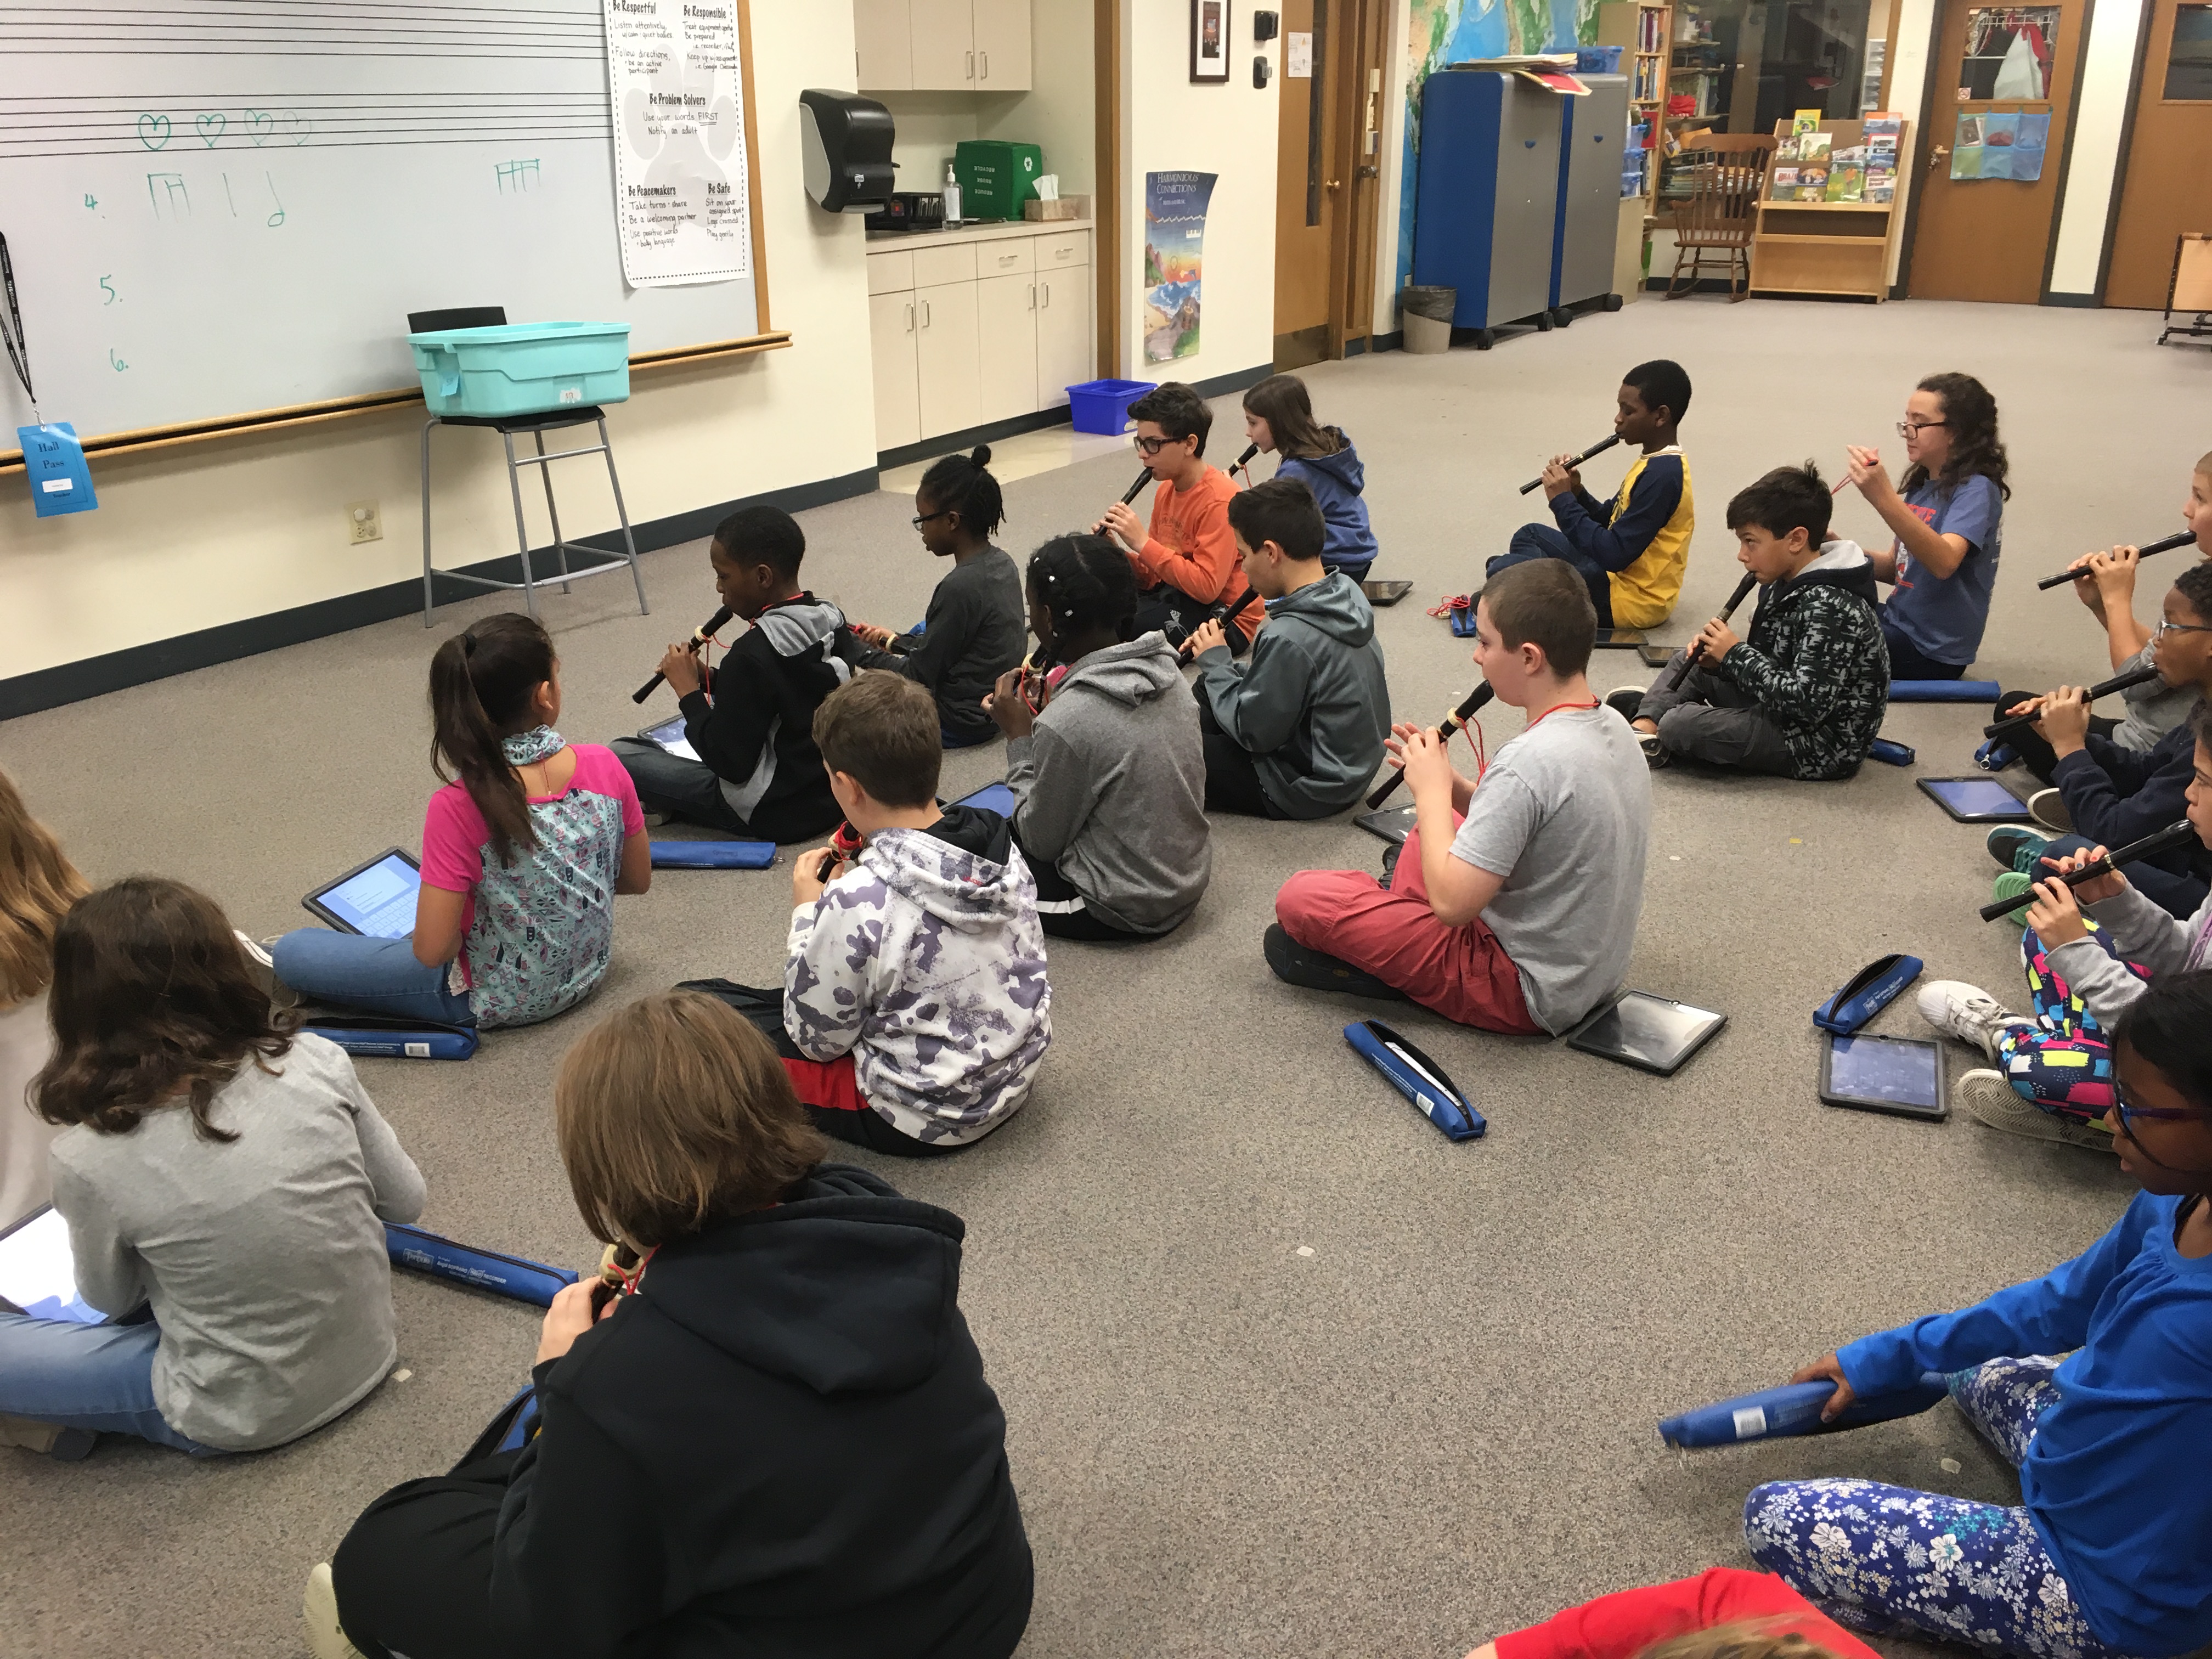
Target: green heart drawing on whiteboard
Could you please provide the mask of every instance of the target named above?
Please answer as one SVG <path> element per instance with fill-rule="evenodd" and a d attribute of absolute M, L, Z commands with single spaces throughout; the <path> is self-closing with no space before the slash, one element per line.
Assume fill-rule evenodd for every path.
<path fill-rule="evenodd" d="M 301 145 L 306 143 L 312 130 L 312 123 L 295 111 L 287 111 L 283 112 L 278 120 L 279 136 L 289 138 L 295 145 Z"/>
<path fill-rule="evenodd" d="M 171 123 L 167 115 L 140 114 L 137 118 L 137 136 L 147 149 L 158 151 L 166 147 L 171 137 Z"/>
<path fill-rule="evenodd" d="M 220 112 L 201 113 L 196 117 L 195 125 L 199 135 L 209 148 L 214 148 L 227 125 L 227 117 Z"/>
<path fill-rule="evenodd" d="M 246 115 L 252 142 L 258 147 L 264 145 L 273 129 L 274 118 L 266 112 L 257 110 L 247 110 Z"/>

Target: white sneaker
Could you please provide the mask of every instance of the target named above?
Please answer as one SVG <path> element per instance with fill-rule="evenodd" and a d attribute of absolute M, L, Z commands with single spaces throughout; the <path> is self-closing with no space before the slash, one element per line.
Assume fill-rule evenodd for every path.
<path fill-rule="evenodd" d="M 1962 1075 L 1956 1091 L 1963 1109 L 1986 1127 L 2031 1139 L 2057 1142 L 2112 1152 L 2115 1138 L 2101 1127 L 2075 1124 L 2021 1097 L 2000 1072 L 1978 1068 Z"/>
<path fill-rule="evenodd" d="M 1941 980 L 1923 983 L 1916 996 L 1920 1016 L 1932 1029 L 1976 1048 L 1994 1063 L 2001 1058 L 1996 1045 L 1999 1034 L 2008 1026 L 2033 1024 L 2033 1021 L 2005 1010 L 1984 991 L 1964 981 Z"/>
<path fill-rule="evenodd" d="M 2027 802 L 2027 811 L 2035 821 L 2059 835 L 2073 834 L 2074 826 L 2062 791 L 2055 787 L 2044 788 L 2033 793 Z"/>
<path fill-rule="evenodd" d="M 280 1011 L 296 1006 L 301 1000 L 299 994 L 276 976 L 271 954 L 264 945 L 244 933 L 234 930 L 234 936 L 257 981 L 270 998 L 273 1007 Z"/>
<path fill-rule="evenodd" d="M 314 1659 L 364 1659 L 360 1650 L 346 1636 L 338 1622 L 331 1569 L 325 1561 L 313 1567 L 303 1599 L 302 1617 L 307 1646 Z"/>

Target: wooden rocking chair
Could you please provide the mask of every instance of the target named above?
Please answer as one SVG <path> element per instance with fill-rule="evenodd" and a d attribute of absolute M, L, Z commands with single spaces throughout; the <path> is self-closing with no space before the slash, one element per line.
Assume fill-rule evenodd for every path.
<path fill-rule="evenodd" d="M 1674 176 L 1689 178 L 1692 191 L 1676 207 L 1677 258 L 1664 298 L 1671 301 L 1694 292 L 1706 260 L 1718 253 L 1728 276 L 1732 304 L 1748 296 L 1751 238 L 1777 141 L 1771 135 L 1708 135 L 1686 152 Z"/>

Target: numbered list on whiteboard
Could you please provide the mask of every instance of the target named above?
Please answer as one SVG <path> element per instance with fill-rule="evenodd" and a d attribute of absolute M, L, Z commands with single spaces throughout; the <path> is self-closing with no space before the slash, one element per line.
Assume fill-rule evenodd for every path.
<path fill-rule="evenodd" d="M 613 109 L 617 220 L 625 282 L 633 289 L 741 279 L 750 274 L 751 231 L 736 0 L 604 0 L 611 94 Z"/>

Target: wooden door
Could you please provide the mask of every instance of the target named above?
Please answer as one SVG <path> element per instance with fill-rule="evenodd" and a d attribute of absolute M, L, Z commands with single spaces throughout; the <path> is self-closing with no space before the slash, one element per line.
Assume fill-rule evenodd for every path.
<path fill-rule="evenodd" d="M 2143 69 L 2115 231 L 2104 302 L 2108 307 L 2164 308 L 2179 233 L 2212 229 L 2212 4 L 2154 0 L 2145 44 Z"/>
<path fill-rule="evenodd" d="M 1279 373 L 1334 356 L 1330 348 L 1332 252 L 1344 184 L 1336 138 L 1336 89 L 1343 55 L 1336 32 L 1355 0 L 1284 0 L 1281 25 L 1284 36 L 1279 110 L 1279 149 L 1273 366 Z M 1310 60 L 1310 74 L 1297 73 Z"/>
<path fill-rule="evenodd" d="M 1037 325 L 1039 291 L 1035 273 L 1024 271 L 981 279 L 976 285 L 976 309 L 980 341 L 979 423 L 1000 421 L 1035 411 L 1038 354 Z"/>
<path fill-rule="evenodd" d="M 921 436 L 917 372 L 918 309 L 915 293 L 908 291 L 872 295 L 869 301 L 877 443 L 879 453 L 917 442 Z"/>
<path fill-rule="evenodd" d="M 862 91 L 911 89 L 914 85 L 914 46 L 908 0 L 854 0 L 857 85 Z"/>
<path fill-rule="evenodd" d="M 917 289 L 912 296 L 919 311 L 916 346 L 921 436 L 934 437 L 981 424 L 980 343 L 976 282 L 969 281 Z"/>
<path fill-rule="evenodd" d="M 1945 0 L 1917 163 L 1921 168 L 1906 287 L 1911 297 L 2035 304 L 2040 300 L 2059 197 L 2059 176 L 2088 10 L 2087 0 L 2009 6 Z M 1954 178 L 1954 154 L 1963 152 L 1984 165 L 2000 149 L 2018 150 L 2015 143 L 1964 147 L 1966 120 L 2015 114 L 2048 118 L 2039 176 L 2032 181 L 2008 177 Z"/>
<path fill-rule="evenodd" d="M 1036 332 L 1036 409 L 1042 410 L 1065 406 L 1069 401 L 1066 387 L 1092 379 L 1091 342 L 1091 271 L 1087 264 L 1062 268 L 1041 268 L 1037 273 L 1038 302 Z"/>
<path fill-rule="evenodd" d="M 976 53 L 975 88 L 980 91 L 1026 91 L 1032 88 L 1030 0 L 973 0 L 973 40 Z"/>
<path fill-rule="evenodd" d="M 909 0 L 913 89 L 972 90 L 976 86 L 972 0 Z"/>

